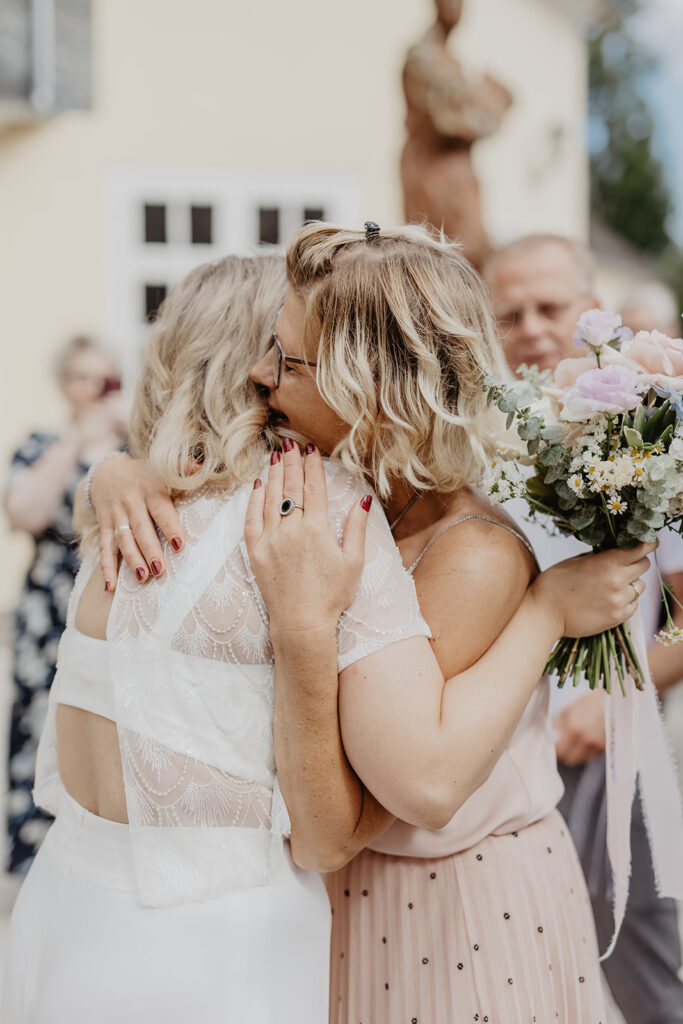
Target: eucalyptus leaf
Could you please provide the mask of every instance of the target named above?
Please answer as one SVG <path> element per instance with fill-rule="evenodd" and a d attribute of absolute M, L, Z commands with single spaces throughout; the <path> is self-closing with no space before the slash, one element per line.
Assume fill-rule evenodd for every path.
<path fill-rule="evenodd" d="M 554 504 L 555 496 L 555 489 L 546 485 L 543 479 L 536 475 L 534 475 L 527 480 L 526 487 L 529 494 L 551 504 Z"/>
<path fill-rule="evenodd" d="M 542 426 L 542 421 L 537 417 L 532 416 L 527 421 L 520 424 L 518 428 L 518 432 L 520 437 L 525 440 L 533 440 L 539 437 Z"/>
<path fill-rule="evenodd" d="M 507 414 L 506 423 L 506 429 L 509 430 L 514 422 L 515 416 L 515 411 L 511 411 Z"/>
<path fill-rule="evenodd" d="M 565 472 L 564 463 L 560 462 L 549 469 L 545 475 L 544 480 L 546 484 L 552 484 L 561 478 Z"/>
<path fill-rule="evenodd" d="M 579 501 L 578 497 L 572 494 L 572 497 L 558 497 L 557 505 L 563 511 L 569 511 L 576 507 Z"/>
<path fill-rule="evenodd" d="M 576 497 L 575 493 L 568 485 L 564 479 L 560 479 L 555 485 L 555 491 L 558 496 L 567 499 Z"/>
<path fill-rule="evenodd" d="M 568 520 L 571 526 L 578 530 L 583 530 L 594 522 L 597 512 L 596 508 L 584 507 L 568 516 Z"/>
<path fill-rule="evenodd" d="M 511 391 L 505 391 L 502 396 L 498 400 L 498 408 L 505 413 L 513 412 L 518 407 L 518 397 Z"/>
<path fill-rule="evenodd" d="M 561 427 L 553 425 L 543 427 L 540 434 L 542 439 L 551 441 L 556 440 L 562 437 L 564 432 Z"/>
<path fill-rule="evenodd" d="M 606 535 L 606 529 L 600 525 L 593 525 L 584 530 L 580 531 L 578 535 L 579 539 L 584 543 L 592 547 L 598 547 L 604 542 Z"/>
<path fill-rule="evenodd" d="M 557 465 L 562 459 L 564 452 L 562 445 L 553 445 L 542 450 L 538 457 L 538 461 L 541 465 L 549 467 Z"/>

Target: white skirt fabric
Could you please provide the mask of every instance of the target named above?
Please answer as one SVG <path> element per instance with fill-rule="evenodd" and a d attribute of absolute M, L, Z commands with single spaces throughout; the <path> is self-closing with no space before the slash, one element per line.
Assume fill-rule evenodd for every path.
<path fill-rule="evenodd" d="M 299 870 L 288 857 L 288 869 L 269 886 L 254 888 L 206 902 L 158 909 L 144 908 L 139 904 L 127 826 L 94 816 L 67 796 L 17 897 L 10 926 L 2 1001 L 2 1024 L 122 1024 L 188 1024 L 327 1024 L 330 926 L 329 902 L 320 875 Z"/>

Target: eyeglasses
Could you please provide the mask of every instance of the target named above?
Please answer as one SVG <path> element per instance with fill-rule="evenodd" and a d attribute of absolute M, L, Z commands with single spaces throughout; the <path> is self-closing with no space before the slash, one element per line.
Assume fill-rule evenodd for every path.
<path fill-rule="evenodd" d="M 312 367 L 317 367 L 317 363 L 298 358 L 287 356 L 283 350 L 277 334 L 273 331 L 272 338 L 272 342 L 274 385 L 276 391 L 279 387 L 283 364 L 290 363 Z"/>

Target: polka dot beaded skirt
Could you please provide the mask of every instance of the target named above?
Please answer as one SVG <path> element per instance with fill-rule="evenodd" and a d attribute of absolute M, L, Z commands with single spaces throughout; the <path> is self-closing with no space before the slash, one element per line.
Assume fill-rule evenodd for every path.
<path fill-rule="evenodd" d="M 333 910 L 330 1024 L 579 1024 L 606 1024 L 594 925 L 584 878 L 567 827 L 557 810 L 539 822 L 511 835 L 488 837 L 474 847 L 450 857 L 433 860 L 387 856 L 367 850 L 326 880 Z"/>

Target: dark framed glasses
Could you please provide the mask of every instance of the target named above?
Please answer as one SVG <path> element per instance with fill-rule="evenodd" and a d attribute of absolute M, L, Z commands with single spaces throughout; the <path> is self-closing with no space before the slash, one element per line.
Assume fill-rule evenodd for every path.
<path fill-rule="evenodd" d="M 272 338 L 272 347 L 274 387 L 277 391 L 281 378 L 283 364 L 287 363 L 291 363 L 308 366 L 313 368 L 317 367 L 317 363 L 295 357 L 287 356 L 283 350 L 277 334 L 273 331 Z"/>

